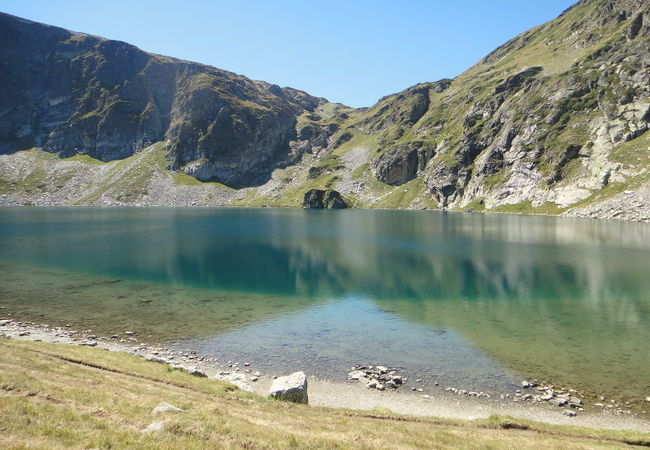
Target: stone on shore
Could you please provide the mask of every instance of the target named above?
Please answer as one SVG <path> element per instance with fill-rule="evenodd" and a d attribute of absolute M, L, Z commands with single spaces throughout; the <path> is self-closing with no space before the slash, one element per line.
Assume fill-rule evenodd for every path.
<path fill-rule="evenodd" d="M 164 427 L 164 422 L 160 421 L 151 424 L 144 428 L 144 429 L 140 430 L 140 433 L 147 434 L 155 431 L 159 431 L 163 429 Z"/>
<path fill-rule="evenodd" d="M 247 383 L 247 379 L 245 375 L 240 373 L 236 373 L 232 374 L 228 374 L 220 378 L 231 383 L 241 390 L 249 392 L 254 392 L 254 389 Z"/>
<path fill-rule="evenodd" d="M 281 400 L 307 404 L 308 403 L 307 380 L 305 373 L 301 371 L 287 376 L 279 377 L 274 380 L 270 388 L 269 395 L 270 397 Z"/>
<path fill-rule="evenodd" d="M 200 370 L 195 367 L 191 367 L 187 369 L 188 373 L 193 376 L 207 378 L 207 374 Z"/>
<path fill-rule="evenodd" d="M 567 404 L 568 402 L 568 400 L 563 398 L 553 398 L 548 402 L 556 406 L 561 407 Z"/>
<path fill-rule="evenodd" d="M 184 410 L 173 405 L 165 402 L 161 402 L 152 410 L 151 415 L 155 415 L 166 412 L 184 412 Z"/>
<path fill-rule="evenodd" d="M 574 417 L 578 414 L 574 411 L 569 409 L 565 409 L 562 413 L 563 415 L 571 417 Z"/>

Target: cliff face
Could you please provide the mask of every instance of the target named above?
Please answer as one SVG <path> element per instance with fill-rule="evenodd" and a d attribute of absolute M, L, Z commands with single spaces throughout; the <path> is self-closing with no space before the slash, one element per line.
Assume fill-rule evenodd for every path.
<path fill-rule="evenodd" d="M 162 150 L 167 160 L 157 183 L 141 181 L 138 195 L 122 195 L 135 178 L 115 179 L 112 169 L 85 168 L 86 172 L 96 171 L 107 187 L 123 184 L 119 197 L 78 181 L 70 190 L 60 174 L 54 186 L 45 175 L 33 177 L 29 161 L 48 161 L 38 166 L 41 174 L 62 169 L 74 180 L 73 166 L 48 159 L 15 155 L 0 163 L 0 193 L 11 197 L 3 203 L 58 203 L 60 198 L 73 199 L 78 192 L 94 192 L 75 203 L 144 204 L 154 196 L 157 204 L 166 204 L 162 193 L 177 192 L 177 180 L 167 172 L 180 170 L 202 181 L 217 181 L 237 189 L 234 193 L 208 183 L 195 187 L 203 205 L 301 206 L 305 193 L 313 189 L 340 191 L 352 207 L 439 208 L 614 217 L 650 221 L 650 53 L 650 4 L 643 0 L 582 0 L 556 19 L 524 33 L 501 46 L 457 78 L 419 84 L 399 93 L 384 97 L 372 108 L 352 109 L 287 88 L 281 88 L 206 66 L 150 54 L 125 44 L 0 15 L 0 153 L 35 147 L 64 156 L 86 154 L 105 162 L 131 157 L 147 147 L 156 158 Z M 172 195 L 167 204 L 193 204 L 190 193 L 184 189 L 181 203 Z M 47 201 L 33 197 L 24 186 L 47 196 Z M 162 186 L 162 177 L 175 184 Z"/>
<path fill-rule="evenodd" d="M 294 162 L 297 156 L 288 145 L 295 135 L 296 116 L 314 109 L 323 100 L 292 89 L 285 89 L 207 66 L 147 53 L 129 44 L 77 33 L 0 14 L 0 152 L 5 153 L 35 147 L 64 156 L 83 154 L 105 161 L 125 158 L 156 142 L 165 141 L 171 170 L 181 169 L 201 180 L 216 180 L 235 187 L 258 184 L 267 180 L 274 168 Z"/>

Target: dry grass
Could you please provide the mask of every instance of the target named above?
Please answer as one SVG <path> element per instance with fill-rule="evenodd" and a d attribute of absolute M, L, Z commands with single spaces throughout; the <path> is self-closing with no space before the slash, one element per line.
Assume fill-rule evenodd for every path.
<path fill-rule="evenodd" d="M 650 436 L 638 433 L 610 432 L 516 422 L 506 418 L 492 418 L 486 421 L 466 422 L 411 418 L 378 412 L 352 412 L 276 402 L 237 390 L 227 383 L 195 377 L 160 364 L 152 363 L 124 354 L 95 349 L 49 344 L 11 341 L 2 339 L 0 344 L 0 445 L 4 448 L 271 448 L 617 448 L 626 442 L 650 443 Z M 152 418 L 150 411 L 162 400 L 187 410 L 182 413 L 167 413 Z M 138 431 L 158 419 L 165 422 L 164 430 L 143 435 Z"/>

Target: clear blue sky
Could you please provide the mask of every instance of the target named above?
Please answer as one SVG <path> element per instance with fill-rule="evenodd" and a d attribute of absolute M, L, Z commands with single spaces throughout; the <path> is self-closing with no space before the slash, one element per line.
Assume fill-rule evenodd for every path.
<path fill-rule="evenodd" d="M 417 83 L 458 75 L 492 50 L 518 34 L 555 17 L 572 4 L 575 0 L 400 0 L 275 0 L 187 1 L 103 0 L 2 0 L 0 11 L 48 24 L 128 42 L 148 51 L 203 63 L 283 86 L 289 86 L 351 106 L 371 106 L 382 96 L 397 92 Z"/>

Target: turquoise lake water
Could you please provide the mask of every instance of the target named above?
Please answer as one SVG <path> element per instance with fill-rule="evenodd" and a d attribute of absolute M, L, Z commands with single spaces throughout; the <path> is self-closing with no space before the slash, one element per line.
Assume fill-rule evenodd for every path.
<path fill-rule="evenodd" d="M 324 377 L 342 380 L 353 363 L 379 363 L 402 368 L 406 373 L 444 385 L 495 392 L 511 390 L 525 378 L 536 377 L 555 384 L 634 402 L 641 402 L 650 392 L 650 225 L 560 218 L 419 211 L 315 211 L 286 209 L 0 208 L 0 305 L 16 317 L 56 325 L 68 324 L 108 335 L 135 328 L 142 340 L 187 346 L 218 358 L 244 360 L 272 371 L 302 369 Z"/>

